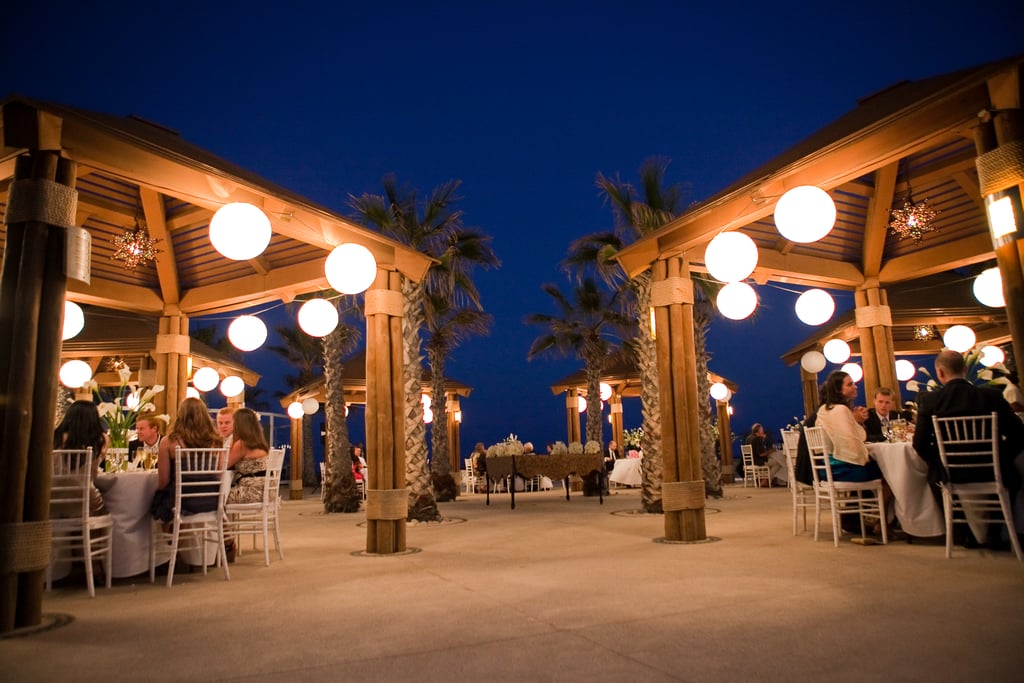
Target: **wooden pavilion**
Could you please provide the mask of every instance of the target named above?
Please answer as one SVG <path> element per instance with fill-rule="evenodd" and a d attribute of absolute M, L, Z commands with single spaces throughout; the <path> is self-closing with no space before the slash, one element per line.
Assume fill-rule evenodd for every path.
<path fill-rule="evenodd" d="M 897 284 L 962 267 L 988 263 L 997 264 L 1002 277 L 1009 334 L 1016 358 L 1024 358 L 1024 247 L 1019 188 L 1024 180 L 1024 119 L 1021 114 L 1021 68 L 1024 56 L 1015 57 L 915 82 L 905 81 L 862 99 L 854 110 L 620 253 L 619 262 L 631 276 L 651 267 L 663 405 L 664 487 L 674 504 L 665 507 L 666 537 L 673 540 L 704 540 L 706 534 L 697 443 L 696 383 L 692 331 L 693 290 L 689 274 L 705 270 L 704 248 L 719 233 L 738 229 L 755 240 L 759 261 L 752 277 L 755 283 L 773 281 L 855 291 L 855 321 L 867 386 L 895 385 L 893 318 L 887 290 Z M 786 191 L 807 184 L 827 191 L 837 205 L 837 224 L 825 238 L 809 244 L 791 242 L 780 235 L 773 222 L 774 207 Z M 907 198 L 912 184 L 915 200 L 927 199 L 939 212 L 921 243 L 893 238 L 889 231 L 890 212 Z M 1014 209 L 1005 234 L 991 233 L 985 205 L 1005 197 Z M 816 377 L 810 376 L 803 384 L 817 386 Z"/>

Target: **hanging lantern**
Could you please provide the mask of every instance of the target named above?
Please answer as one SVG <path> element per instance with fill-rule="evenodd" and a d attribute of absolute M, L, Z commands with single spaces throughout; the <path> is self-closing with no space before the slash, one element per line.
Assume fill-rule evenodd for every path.
<path fill-rule="evenodd" d="M 578 396 L 578 402 L 577 400 L 578 410 L 579 413 L 584 413 L 587 409 L 588 404 L 586 399 L 582 396 Z"/>
<path fill-rule="evenodd" d="M 424 408 L 423 415 L 423 422 L 426 424 L 431 424 L 433 420 L 433 411 L 429 408 Z"/>
<path fill-rule="evenodd" d="M 907 381 L 913 378 L 916 373 L 916 368 L 911 361 L 905 359 L 895 360 L 895 365 L 896 377 L 898 381 Z"/>
<path fill-rule="evenodd" d="M 729 393 L 728 387 L 722 382 L 714 382 L 710 388 L 710 393 L 711 397 L 718 401 L 726 400 Z"/>
<path fill-rule="evenodd" d="M 829 293 L 821 289 L 811 289 L 806 291 L 798 297 L 795 306 L 796 315 L 802 322 L 808 325 L 820 325 L 828 321 L 832 316 L 835 310 L 835 302 Z"/>
<path fill-rule="evenodd" d="M 1005 354 L 1001 348 L 997 346 L 989 345 L 983 347 L 980 352 L 981 354 L 979 361 L 984 367 L 992 367 L 992 366 L 1005 361 Z"/>
<path fill-rule="evenodd" d="M 602 401 L 607 401 L 611 398 L 613 391 L 611 386 L 607 383 L 601 382 L 599 386 L 600 397 Z"/>
<path fill-rule="evenodd" d="M 983 305 L 995 308 L 1006 306 L 1003 290 L 1001 274 L 998 267 L 992 267 L 984 271 L 975 278 L 972 289 L 975 297 Z"/>
<path fill-rule="evenodd" d="M 62 340 L 66 340 L 74 337 L 81 332 L 84 327 L 84 314 L 80 306 L 74 302 L 66 300 L 65 304 Z"/>
<path fill-rule="evenodd" d="M 192 386 L 186 387 L 186 398 L 195 398 L 199 399 L 201 396 L 199 390 Z"/>
<path fill-rule="evenodd" d="M 68 361 L 62 365 L 59 371 L 59 377 L 61 381 L 66 387 L 74 389 L 81 387 L 92 378 L 92 370 L 88 363 L 84 361 L 75 359 Z"/>
<path fill-rule="evenodd" d="M 297 420 L 301 419 L 304 415 L 303 407 L 301 402 L 295 401 L 290 404 L 287 408 L 287 414 L 293 419 Z"/>
<path fill-rule="evenodd" d="M 262 254 L 270 242 L 272 231 L 270 221 L 262 210 L 248 203 L 238 202 L 227 204 L 216 211 L 210 222 L 209 229 L 210 240 L 216 250 L 227 258 L 234 260 L 247 260 L 255 258 Z"/>
<path fill-rule="evenodd" d="M 749 317 L 757 306 L 757 294 L 751 286 L 742 282 L 734 282 L 725 285 L 719 292 L 716 299 L 717 306 L 721 314 L 729 319 L 740 320 Z"/>
<path fill-rule="evenodd" d="M 863 378 L 863 371 L 860 365 L 853 363 L 846 363 L 841 367 L 841 371 L 847 373 L 855 384 Z"/>
<path fill-rule="evenodd" d="M 331 287 L 344 294 L 354 295 L 362 292 L 369 288 L 376 276 L 377 268 L 375 259 L 369 250 L 364 246 L 353 243 L 346 243 L 335 247 L 326 259 L 325 266 L 325 274 Z"/>
<path fill-rule="evenodd" d="M 851 350 L 849 344 L 845 341 L 841 339 L 832 339 L 824 344 L 823 349 L 824 356 L 830 363 L 839 364 L 846 362 L 851 356 Z"/>
<path fill-rule="evenodd" d="M 308 397 L 301 402 L 303 413 L 307 415 L 312 415 L 319 411 L 319 402 L 316 398 Z"/>
<path fill-rule="evenodd" d="M 265 341 L 267 337 L 267 327 L 258 317 L 250 315 L 242 315 L 237 318 L 229 325 L 227 335 L 232 344 L 241 351 L 252 351 L 260 347 Z"/>
<path fill-rule="evenodd" d="M 461 410 L 457 410 L 454 414 L 454 419 L 456 423 L 461 423 L 462 421 L 462 412 Z"/>
<path fill-rule="evenodd" d="M 421 394 L 421 403 L 424 409 L 425 410 L 430 409 L 432 405 L 432 399 L 430 395 L 423 393 L 425 394 Z"/>
<path fill-rule="evenodd" d="M 323 337 L 335 330 L 339 322 L 339 314 L 334 304 L 327 300 L 319 298 L 307 300 L 300 308 L 297 315 L 299 327 L 307 334 L 314 337 Z"/>
<path fill-rule="evenodd" d="M 801 358 L 800 362 L 802 369 L 810 373 L 816 374 L 824 369 L 826 365 L 826 356 L 819 351 L 813 350 L 804 353 Z"/>
<path fill-rule="evenodd" d="M 245 388 L 245 384 L 241 377 L 232 375 L 225 378 L 220 384 L 220 391 L 225 397 L 230 398 L 237 396 L 243 392 Z"/>
<path fill-rule="evenodd" d="M 971 349 L 976 344 L 976 336 L 972 329 L 963 325 L 954 325 L 947 330 L 943 336 L 943 342 L 946 347 L 957 352 L 964 353 Z"/>
<path fill-rule="evenodd" d="M 751 238 L 745 234 L 737 231 L 720 233 L 711 240 L 705 251 L 705 264 L 711 276 L 725 283 L 741 281 L 750 276 L 757 264 L 758 258 L 757 246 Z"/>
<path fill-rule="evenodd" d="M 836 219 L 836 210 L 835 203 L 827 192 L 814 186 L 805 186 L 794 187 L 781 197 L 775 208 L 774 217 L 778 232 L 791 242 L 808 243 L 817 241 L 825 237 L 834 226 Z"/>
<path fill-rule="evenodd" d="M 219 373 L 214 368 L 208 367 L 204 367 L 196 370 L 193 375 L 192 382 L 195 388 L 203 392 L 208 392 L 216 388 L 220 381 Z"/>

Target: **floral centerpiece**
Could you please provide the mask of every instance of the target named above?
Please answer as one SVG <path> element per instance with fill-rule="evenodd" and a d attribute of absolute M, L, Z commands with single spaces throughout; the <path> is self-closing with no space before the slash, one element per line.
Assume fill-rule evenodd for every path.
<path fill-rule="evenodd" d="M 552 446 L 551 451 L 551 455 L 563 455 L 568 452 L 567 447 L 565 443 L 561 441 L 555 441 Z"/>
<path fill-rule="evenodd" d="M 522 442 L 518 439 L 517 435 L 511 433 L 504 441 L 504 445 L 505 455 L 517 456 L 522 455 L 524 450 Z"/>
<path fill-rule="evenodd" d="M 637 428 L 623 430 L 623 447 L 635 449 L 640 449 L 643 436 L 643 427 L 635 427 Z"/>
<path fill-rule="evenodd" d="M 111 402 L 103 401 L 99 388 L 95 381 L 90 380 L 90 387 L 100 400 L 98 408 L 100 416 L 108 426 L 110 438 L 110 447 L 115 448 L 127 448 L 129 441 L 135 436 L 134 429 L 137 419 L 142 415 L 156 412 L 156 407 L 152 400 L 154 396 L 165 389 L 161 384 L 146 388 L 140 393 L 138 383 L 130 382 L 131 372 L 129 368 L 123 367 L 118 370 L 120 384 Z M 169 415 L 161 414 L 153 417 L 163 420 L 165 424 L 169 421 Z"/>
<path fill-rule="evenodd" d="M 584 453 L 590 455 L 599 454 L 601 451 L 601 446 L 599 442 L 592 440 L 588 440 L 585 445 L 583 449 Z"/>
<path fill-rule="evenodd" d="M 577 441 L 573 441 L 568 446 L 568 453 L 574 455 L 578 455 L 583 453 L 583 445 Z"/>
<path fill-rule="evenodd" d="M 805 414 L 802 418 L 798 418 L 795 416 L 793 416 L 793 423 L 786 424 L 785 431 L 791 431 L 795 430 L 800 431 L 803 427 L 807 417 Z"/>

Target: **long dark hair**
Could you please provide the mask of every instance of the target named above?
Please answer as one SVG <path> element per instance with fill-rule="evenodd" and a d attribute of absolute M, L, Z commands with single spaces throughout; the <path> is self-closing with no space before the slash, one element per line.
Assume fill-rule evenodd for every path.
<path fill-rule="evenodd" d="M 104 429 L 96 405 L 90 401 L 84 400 L 79 400 L 73 402 L 68 408 L 60 424 L 55 428 L 53 440 L 53 447 L 57 449 L 78 449 L 92 447 L 94 456 L 100 455 L 105 444 Z"/>
<path fill-rule="evenodd" d="M 831 410 L 834 405 L 844 405 L 850 408 L 850 403 L 845 397 L 843 393 L 843 386 L 848 375 L 848 373 L 841 371 L 834 371 L 828 375 L 825 382 L 822 386 L 822 400 L 827 410 Z"/>
<path fill-rule="evenodd" d="M 234 422 L 233 431 L 233 440 L 242 441 L 248 449 L 254 449 L 269 450 L 269 446 L 261 428 L 258 416 L 252 409 L 240 408 L 233 413 Z"/>
<path fill-rule="evenodd" d="M 190 397 L 183 400 L 179 406 L 176 418 L 168 437 L 174 442 L 184 448 L 220 448 L 223 444 L 223 439 L 220 435 L 204 403 L 197 398 Z"/>

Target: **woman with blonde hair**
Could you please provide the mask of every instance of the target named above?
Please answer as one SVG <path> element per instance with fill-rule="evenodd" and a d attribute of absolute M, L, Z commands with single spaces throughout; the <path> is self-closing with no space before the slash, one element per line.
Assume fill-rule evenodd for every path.
<path fill-rule="evenodd" d="M 179 406 L 176 417 L 168 435 L 161 441 L 158 456 L 158 488 L 154 495 L 151 511 L 154 518 L 167 522 L 171 521 L 174 502 L 174 468 L 177 448 L 222 448 L 223 440 L 204 403 L 196 398 L 185 398 Z M 216 499 L 204 497 L 184 500 L 183 507 L 188 511 L 194 513 L 212 511 L 217 505 Z"/>

